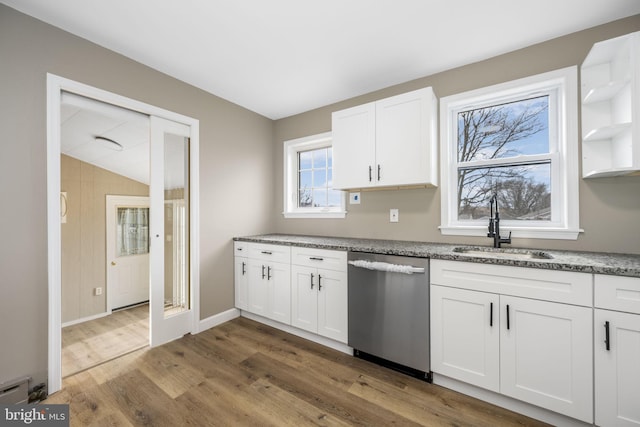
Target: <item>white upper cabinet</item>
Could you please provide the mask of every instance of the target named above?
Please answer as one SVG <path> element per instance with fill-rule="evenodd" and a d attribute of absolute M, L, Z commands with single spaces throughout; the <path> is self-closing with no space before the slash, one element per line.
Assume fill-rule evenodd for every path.
<path fill-rule="evenodd" d="M 582 135 L 583 177 L 588 178 L 614 176 L 631 174 L 640 171 L 640 31 L 631 34 L 597 43 L 592 48 L 581 67 Z"/>
<path fill-rule="evenodd" d="M 431 87 L 422 89 L 336 112 L 332 116 L 332 129 L 334 162 L 333 171 L 333 187 L 339 189 L 408 186 L 417 185 L 437 186 L 437 100 Z"/>

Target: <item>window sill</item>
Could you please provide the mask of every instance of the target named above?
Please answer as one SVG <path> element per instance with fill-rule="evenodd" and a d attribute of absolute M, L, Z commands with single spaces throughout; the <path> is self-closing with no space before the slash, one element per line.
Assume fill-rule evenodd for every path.
<path fill-rule="evenodd" d="M 585 230 L 579 229 L 575 229 L 548 227 L 529 228 L 515 227 L 504 227 L 501 234 L 506 238 L 511 231 L 511 238 L 518 238 L 545 239 L 572 240 L 577 240 L 579 234 Z M 442 235 L 468 236 L 481 237 L 486 237 L 487 233 L 487 226 L 439 226 Z"/>
<path fill-rule="evenodd" d="M 283 212 L 284 218 L 294 218 L 321 219 L 345 219 L 347 212 L 345 211 L 336 211 L 328 212 L 315 211 L 311 212 Z"/>

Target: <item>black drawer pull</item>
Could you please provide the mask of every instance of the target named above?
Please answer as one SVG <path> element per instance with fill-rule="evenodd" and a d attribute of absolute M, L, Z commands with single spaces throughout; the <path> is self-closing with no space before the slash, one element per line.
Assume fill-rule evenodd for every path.
<path fill-rule="evenodd" d="M 308 259 L 318 261 L 323 261 L 323 258 L 319 257 L 311 257 Z"/>
<path fill-rule="evenodd" d="M 507 317 L 506 322 L 507 320 L 507 330 L 511 329 L 510 328 L 510 320 L 509 309 L 509 305 L 506 305 L 506 313 Z"/>
<path fill-rule="evenodd" d="M 491 302 L 490 305 L 490 327 L 494 326 L 493 325 L 493 302 Z"/>
<path fill-rule="evenodd" d="M 242 248 L 237 248 L 237 251 L 241 251 L 244 249 Z"/>
<path fill-rule="evenodd" d="M 607 351 L 610 351 L 610 332 L 609 321 L 605 321 L 604 327 L 605 329 L 605 342 L 604 340 L 605 346 Z"/>
<path fill-rule="evenodd" d="M 272 252 L 270 251 L 261 251 L 262 254 L 271 255 L 272 255 Z"/>

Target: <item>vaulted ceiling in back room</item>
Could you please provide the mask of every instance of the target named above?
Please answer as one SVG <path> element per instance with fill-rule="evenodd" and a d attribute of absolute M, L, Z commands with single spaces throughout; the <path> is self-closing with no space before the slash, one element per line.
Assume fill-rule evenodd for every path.
<path fill-rule="evenodd" d="M 321 1 L 275 0 L 208 1 L 136 0 L 86 1 L 82 0 L 0 0 L 9 6 L 272 119 L 282 118 L 456 67 L 471 63 L 625 17 L 640 14 L 640 0 L 547 0 L 525 1 L 493 0 L 325 0 Z"/>

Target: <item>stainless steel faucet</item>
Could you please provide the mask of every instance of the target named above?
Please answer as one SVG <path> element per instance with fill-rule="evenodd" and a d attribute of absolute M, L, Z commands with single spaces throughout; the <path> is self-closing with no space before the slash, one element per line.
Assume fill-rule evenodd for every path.
<path fill-rule="evenodd" d="M 502 243 L 511 244 L 511 230 L 509 233 L 509 238 L 500 238 L 500 223 L 497 194 L 494 194 L 490 200 L 490 217 L 488 229 L 487 237 L 493 238 L 494 242 L 493 248 L 500 248 Z M 495 205 L 495 215 L 494 212 L 494 203 Z"/>

